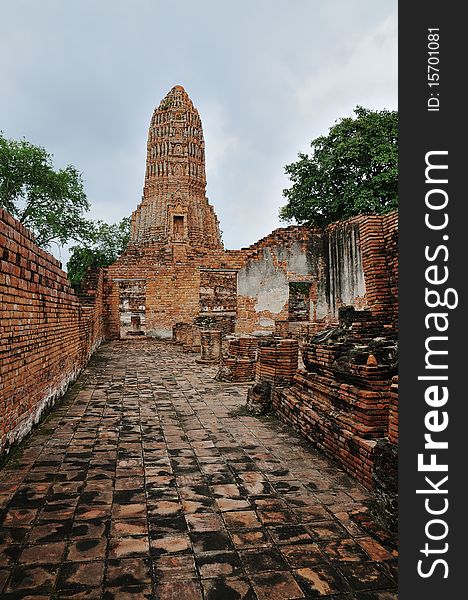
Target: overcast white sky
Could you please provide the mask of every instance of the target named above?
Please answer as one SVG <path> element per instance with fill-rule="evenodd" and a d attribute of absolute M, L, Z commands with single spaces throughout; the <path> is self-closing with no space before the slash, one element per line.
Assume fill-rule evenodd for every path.
<path fill-rule="evenodd" d="M 19 0 L 0 3 L 0 128 L 9 138 L 22 138 L 45 147 L 53 155 L 56 168 L 72 163 L 82 172 L 93 218 L 114 222 L 131 213 L 140 201 L 144 178 L 147 131 L 152 112 L 173 85 L 183 85 L 200 113 L 205 133 L 208 188 L 206 192 L 218 215 L 226 248 L 237 248 L 251 244 L 280 225 L 278 210 L 283 203 L 282 189 L 289 186 L 283 166 L 296 160 L 298 151 L 308 152 L 311 139 L 327 132 L 336 119 L 350 114 L 357 104 L 376 109 L 397 109 L 397 0 L 179 0 L 175 3 L 168 0 Z"/>

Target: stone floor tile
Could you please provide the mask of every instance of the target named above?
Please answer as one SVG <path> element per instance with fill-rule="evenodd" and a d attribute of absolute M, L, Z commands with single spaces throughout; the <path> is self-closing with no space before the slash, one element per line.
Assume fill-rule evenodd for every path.
<path fill-rule="evenodd" d="M 135 490 L 141 490 L 144 485 L 144 477 L 123 477 L 115 479 L 115 490 L 126 490 L 130 489 Z"/>
<path fill-rule="evenodd" d="M 263 524 L 263 525 L 272 527 L 275 526 L 279 526 L 283 524 L 291 524 L 296 522 L 295 515 L 291 511 L 285 510 L 267 510 L 259 509 L 258 514 L 259 518 Z"/>
<path fill-rule="evenodd" d="M 295 600 L 306 597 L 291 573 L 284 571 L 277 572 L 270 572 L 257 574 L 251 578 L 254 590 L 259 600 Z"/>
<path fill-rule="evenodd" d="M 248 579 L 244 578 L 218 578 L 216 579 L 208 579 L 203 581 L 204 594 L 205 600 L 225 600 L 229 599 L 242 600 L 258 600 Z"/>
<path fill-rule="evenodd" d="M 192 555 L 165 555 L 154 560 L 154 570 L 157 581 L 187 580 L 188 579 L 196 578 L 195 562 Z"/>
<path fill-rule="evenodd" d="M 30 527 L 3 527 L 3 525 L 0 529 L 0 549 L 3 545 L 18 544 L 22 544 L 31 530 Z"/>
<path fill-rule="evenodd" d="M 170 581 L 172 582 L 162 583 L 156 585 L 156 593 L 155 600 L 202 600 L 202 595 L 200 583 L 197 581 Z M 223 597 L 227 600 L 227 596 Z"/>
<path fill-rule="evenodd" d="M 318 544 L 313 543 L 311 544 L 305 543 L 303 544 L 283 545 L 279 546 L 279 550 L 289 565 L 294 569 L 309 567 L 312 567 L 318 564 L 328 562 L 325 556 L 321 551 Z"/>
<path fill-rule="evenodd" d="M 219 515 L 212 513 L 202 513 L 198 514 L 190 514 L 186 515 L 186 519 L 189 526 L 190 530 L 197 531 L 222 531 L 224 527 L 223 523 Z"/>
<path fill-rule="evenodd" d="M 333 566 L 325 564 L 297 569 L 294 573 L 297 580 L 308 598 L 328 596 L 342 592 L 350 591 L 350 587 L 345 580 Z"/>
<path fill-rule="evenodd" d="M 212 552 L 222 550 L 229 550 L 233 549 L 233 545 L 231 539 L 226 531 L 221 530 L 219 531 L 194 531 L 190 533 L 190 537 L 195 554 L 200 554 L 204 552 Z"/>
<path fill-rule="evenodd" d="M 50 542 L 58 542 L 67 539 L 71 532 L 73 520 L 69 519 L 69 520 L 60 521 L 53 523 L 38 523 L 32 527 L 28 534 L 28 543 L 35 543 L 44 544 Z"/>
<path fill-rule="evenodd" d="M 215 498 L 238 498 L 242 496 L 240 487 L 236 484 L 221 484 L 212 486 L 213 492 Z"/>
<path fill-rule="evenodd" d="M 107 562 L 106 583 L 107 587 L 136 586 L 151 583 L 151 565 L 149 559 L 142 557 L 132 558 L 112 559 Z"/>
<path fill-rule="evenodd" d="M 274 548 L 257 548 L 249 550 L 241 551 L 239 553 L 243 565 L 247 573 L 256 573 L 268 571 L 279 571 L 286 570 L 288 567 L 278 550 Z"/>
<path fill-rule="evenodd" d="M 114 504 L 112 510 L 112 517 L 116 519 L 132 519 L 146 516 L 146 505 L 143 503 L 138 503 L 136 504 Z"/>
<path fill-rule="evenodd" d="M 2 518 L 2 527 L 10 527 L 27 526 L 31 525 L 36 518 L 39 511 L 38 509 L 21 509 L 9 508 Z"/>
<path fill-rule="evenodd" d="M 71 589 L 77 591 L 89 588 L 97 587 L 101 586 L 104 574 L 104 561 L 94 561 L 92 562 L 68 562 L 63 564 L 60 569 L 57 582 L 57 590 Z"/>
<path fill-rule="evenodd" d="M 104 539 L 85 539 L 73 542 L 69 545 L 67 553 L 67 560 L 74 562 L 75 561 L 83 561 L 104 558 L 106 551 L 107 541 Z"/>
<path fill-rule="evenodd" d="M 33 593 L 44 592 L 51 590 L 54 585 L 57 576 L 58 568 L 56 565 L 52 566 L 47 565 L 35 566 L 22 565 L 15 568 L 7 585 L 5 592 L 21 592 L 23 596 L 24 592 Z"/>
<path fill-rule="evenodd" d="M 201 500 L 182 500 L 182 509 L 184 513 L 188 514 L 193 513 L 210 512 L 214 512 L 215 508 L 214 503 L 214 499 L 210 498 L 208 498 Z"/>
<path fill-rule="evenodd" d="M 81 521 L 81 516 L 77 515 L 77 519 L 74 523 L 70 533 L 70 538 L 74 540 L 83 539 L 95 539 L 107 537 L 109 532 L 110 524 L 110 520 L 93 519 Z"/>
<path fill-rule="evenodd" d="M 156 556 L 164 554 L 172 554 L 188 552 L 191 548 L 191 541 L 189 536 L 185 533 L 175 533 L 172 535 L 168 535 L 150 540 L 151 555 Z M 208 534 L 199 534 L 203 536 Z"/>
<path fill-rule="evenodd" d="M 148 503 L 148 509 L 147 511 L 150 517 L 156 517 L 175 516 L 183 513 L 182 505 L 179 501 L 165 500 L 161 500 L 154 502 Z"/>
<path fill-rule="evenodd" d="M 256 529 L 254 530 L 243 530 L 231 531 L 231 536 L 234 544 L 237 549 L 254 547 L 253 548 L 265 547 L 271 545 L 271 540 L 267 534 L 263 529 Z"/>
<path fill-rule="evenodd" d="M 330 513 L 323 507 L 319 505 L 315 504 L 314 505 L 297 507 L 293 508 L 293 512 L 296 516 L 298 523 L 306 523 L 326 520 L 330 518 Z"/>
<path fill-rule="evenodd" d="M 304 526 L 292 524 L 290 525 L 285 525 L 274 527 L 270 527 L 268 530 L 269 534 L 276 543 L 281 544 L 308 543 L 312 542 L 312 537 Z"/>
<path fill-rule="evenodd" d="M 196 565 L 202 578 L 212 578 L 232 576 L 238 575 L 242 570 L 241 564 L 237 553 L 230 551 L 196 555 Z"/>
<path fill-rule="evenodd" d="M 361 591 L 366 590 L 376 590 L 390 588 L 395 585 L 379 563 L 340 563 L 339 569 L 351 586 L 353 590 Z"/>
<path fill-rule="evenodd" d="M 155 519 L 153 518 L 148 520 L 150 536 L 153 538 L 160 537 L 167 534 L 187 531 L 189 527 L 187 523 L 186 518 L 182 515 L 174 517 L 168 517 Z"/>
<path fill-rule="evenodd" d="M 356 538 L 356 542 L 360 545 L 369 556 L 372 561 L 380 562 L 390 560 L 392 560 L 394 557 L 384 546 L 374 539 L 369 537 L 365 537 L 363 538 Z"/>
<path fill-rule="evenodd" d="M 352 538 L 346 538 L 328 542 L 321 545 L 322 553 L 331 561 L 358 562 L 364 562 L 368 561 L 367 555 L 357 543 Z"/>
<path fill-rule="evenodd" d="M 343 538 L 348 537 L 348 532 L 339 524 L 335 521 L 329 520 L 330 521 L 317 522 L 311 523 L 307 525 L 307 529 L 311 534 L 315 540 L 319 541 L 323 541 L 334 540 Z"/>
<path fill-rule="evenodd" d="M 139 586 L 124 586 L 108 588 L 106 587 L 102 596 L 102 600 L 136 600 L 138 597 L 138 600 L 152 600 L 154 597 L 151 584 L 147 584 Z"/>
<path fill-rule="evenodd" d="M 146 519 L 131 519 L 127 520 L 111 520 L 110 533 L 111 537 L 123 537 L 136 536 L 147 535 L 148 531 L 148 527 Z"/>
<path fill-rule="evenodd" d="M 0 567 L 5 567 L 13 564 L 17 561 L 18 557 L 21 553 L 21 546 L 16 544 L 11 544 L 7 542 L 0 545 Z"/>
<path fill-rule="evenodd" d="M 149 542 L 147 536 L 141 537 L 137 537 L 120 537 L 111 539 L 109 546 L 109 557 L 115 559 L 132 556 L 148 556 L 149 552 Z"/>
<path fill-rule="evenodd" d="M 77 498 L 71 502 L 49 503 L 46 504 L 39 514 L 38 521 L 49 522 L 72 519 L 74 516 L 78 499 Z"/>
<path fill-rule="evenodd" d="M 251 529 L 260 528 L 262 524 L 255 512 L 256 511 L 251 510 L 245 511 L 240 510 L 238 511 L 229 511 L 223 513 L 223 518 L 225 522 L 228 529 L 232 530 L 237 531 L 241 529 Z"/>
<path fill-rule="evenodd" d="M 56 564 L 62 562 L 66 546 L 65 542 L 54 542 L 50 543 L 33 545 L 25 548 L 20 555 L 18 559 L 19 563 L 28 565 L 39 564 Z"/>

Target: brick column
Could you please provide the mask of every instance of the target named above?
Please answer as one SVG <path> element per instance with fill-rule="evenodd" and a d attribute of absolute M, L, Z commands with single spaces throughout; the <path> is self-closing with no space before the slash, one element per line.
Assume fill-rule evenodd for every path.
<path fill-rule="evenodd" d="M 205 330 L 201 330 L 201 356 L 198 362 L 208 363 L 219 362 L 221 355 L 221 330 L 203 329 Z"/>

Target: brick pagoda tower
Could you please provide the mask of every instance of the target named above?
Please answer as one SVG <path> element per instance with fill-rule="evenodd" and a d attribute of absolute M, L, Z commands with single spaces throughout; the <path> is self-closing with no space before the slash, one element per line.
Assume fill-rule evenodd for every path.
<path fill-rule="evenodd" d="M 155 110 L 151 120 L 148 137 L 145 181 L 142 201 L 132 215 L 130 245 L 164 244 L 179 243 L 210 249 L 222 249 L 218 220 L 206 196 L 206 183 L 204 141 L 201 120 L 198 112 L 182 86 L 174 86 Z"/>

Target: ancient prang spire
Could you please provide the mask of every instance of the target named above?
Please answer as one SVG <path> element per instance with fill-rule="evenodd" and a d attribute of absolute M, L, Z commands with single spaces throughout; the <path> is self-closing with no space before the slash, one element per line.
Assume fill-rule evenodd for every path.
<path fill-rule="evenodd" d="M 182 86 L 174 86 L 155 110 L 151 120 L 148 137 L 145 181 L 142 201 L 133 214 L 130 240 L 130 244 L 182 243 L 205 248 L 222 248 L 218 222 L 213 208 L 206 197 L 206 184 L 204 142 L 201 120 L 198 112 Z"/>

